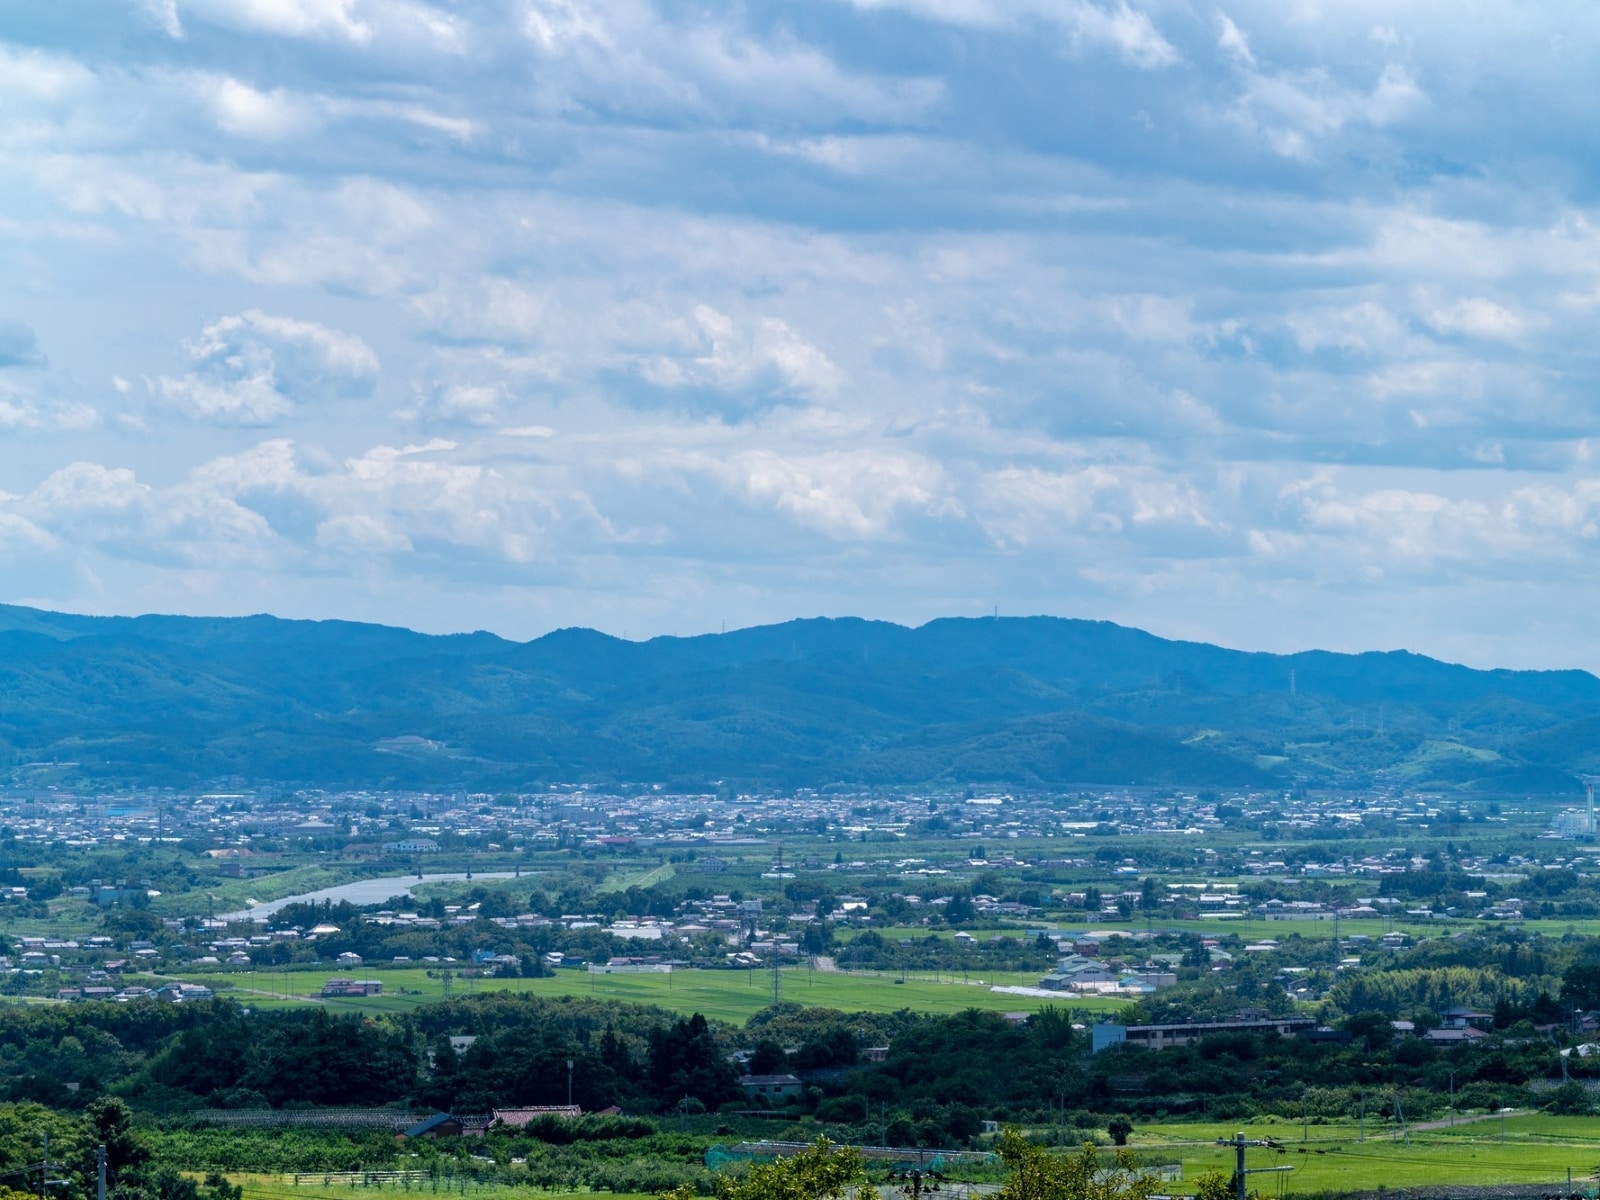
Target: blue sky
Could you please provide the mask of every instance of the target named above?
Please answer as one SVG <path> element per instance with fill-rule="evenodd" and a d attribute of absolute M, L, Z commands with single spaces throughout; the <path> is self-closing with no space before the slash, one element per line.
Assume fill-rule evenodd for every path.
<path fill-rule="evenodd" d="M 813 0 L 742 5 L 613 0 L 55 0 L 6 7 L 0 25 L 0 600 L 92 612 L 282 613 L 531 635 L 573 623 L 640 638 L 828 613 L 919 620 L 992 611 L 1104 617 L 1175 635 L 1268 649 L 1405 647 L 1478 664 L 1600 666 L 1595 629 L 1600 279 L 1600 9 L 1591 3 L 1028 0 Z"/>

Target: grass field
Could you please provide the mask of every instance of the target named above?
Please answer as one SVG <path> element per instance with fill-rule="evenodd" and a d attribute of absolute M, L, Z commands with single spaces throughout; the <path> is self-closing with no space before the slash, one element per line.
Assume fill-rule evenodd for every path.
<path fill-rule="evenodd" d="M 341 1185 L 325 1186 L 319 1182 L 294 1184 L 291 1177 L 277 1175 L 238 1174 L 229 1176 L 233 1182 L 243 1187 L 244 1200 L 359 1200 L 380 1195 L 414 1196 L 417 1200 L 447 1193 L 434 1191 L 432 1184 L 409 1191 L 390 1185 L 381 1190 Z M 529 1195 L 537 1195 L 543 1200 L 559 1200 L 579 1196 L 590 1198 L 597 1193 L 547 1192 L 530 1193 L 529 1189 L 500 1184 L 468 1189 L 465 1193 L 453 1193 L 479 1200 L 528 1200 Z M 610 1200 L 654 1200 L 644 1195 L 606 1192 Z"/>
<path fill-rule="evenodd" d="M 1049 1002 L 1087 1012 L 1116 1011 L 1126 1000 L 1066 997 L 1051 999 L 992 992 L 989 985 L 1035 986 L 1038 975 L 998 973 L 964 982 L 960 976 L 909 975 L 902 984 L 892 974 L 864 975 L 790 968 L 782 972 L 780 995 L 783 1000 L 850 1011 L 890 1012 L 905 1008 L 941 1014 L 975 1008 L 1003 1011 L 1035 1011 Z M 741 1022 L 771 1003 L 771 972 L 685 969 L 666 974 L 593 975 L 563 970 L 548 978 L 452 980 L 452 996 L 507 990 L 537 995 L 586 995 L 658 1005 L 682 1013 L 700 1012 L 709 1017 Z M 184 974 L 178 977 L 229 991 L 243 1003 L 269 1007 L 285 1004 L 318 1003 L 339 1011 L 400 1012 L 444 998 L 444 982 L 421 968 L 362 969 L 353 973 L 382 980 L 385 994 L 373 997 L 321 1000 L 316 996 L 326 978 L 351 976 L 352 971 L 266 972 L 213 975 Z"/>
<path fill-rule="evenodd" d="M 628 869 L 620 870 L 612 874 L 597 890 L 602 894 L 624 891 L 631 886 L 646 888 L 671 879 L 675 873 L 675 867 L 670 864 L 664 864 L 639 871 Z"/>
<path fill-rule="evenodd" d="M 1274 1139 L 1281 1148 L 1251 1148 L 1247 1153 L 1248 1168 L 1291 1166 L 1293 1171 L 1252 1175 L 1250 1188 L 1266 1196 L 1446 1184 L 1563 1183 L 1570 1168 L 1573 1180 L 1593 1180 L 1600 1160 L 1600 1119 L 1511 1115 L 1503 1121 L 1495 1118 L 1411 1133 L 1409 1141 L 1395 1139 L 1393 1131 L 1369 1121 L 1364 1142 L 1353 1123 L 1311 1125 L 1307 1142 L 1301 1142 L 1301 1125 L 1287 1120 L 1269 1124 L 1186 1124 L 1138 1126 L 1130 1143 L 1135 1148 L 1166 1151 L 1182 1158 L 1186 1186 L 1209 1169 L 1232 1173 L 1234 1150 L 1213 1144 L 1241 1129 L 1249 1140 Z"/>

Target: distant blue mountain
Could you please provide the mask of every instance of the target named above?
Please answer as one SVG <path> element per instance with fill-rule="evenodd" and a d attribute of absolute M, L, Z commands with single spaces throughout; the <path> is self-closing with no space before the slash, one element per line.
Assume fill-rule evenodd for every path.
<path fill-rule="evenodd" d="M 155 783 L 194 787 L 228 780 L 333 786 L 518 788 L 565 780 L 767 786 L 949 783 L 1058 788 L 1075 784 L 1162 784 L 1204 786 L 1363 785 L 1378 781 L 1495 791 L 1570 791 L 1579 772 L 1600 771 L 1600 679 L 1583 671 L 1479 671 L 1404 652 L 1264 654 L 1171 640 L 1114 624 L 1054 618 L 943 619 L 915 628 L 855 619 L 802 620 L 714 635 L 629 642 L 587 629 L 564 629 L 522 644 L 484 633 L 435 636 L 375 625 L 271 618 L 86 617 L 0 605 L 0 769 L 15 783 L 63 780 L 78 786 Z"/>

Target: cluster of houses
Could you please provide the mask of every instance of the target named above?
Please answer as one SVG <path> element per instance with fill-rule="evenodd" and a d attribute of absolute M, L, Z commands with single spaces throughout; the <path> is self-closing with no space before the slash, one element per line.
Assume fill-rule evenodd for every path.
<path fill-rule="evenodd" d="M 1040 980 L 1039 987 L 1051 991 L 1073 992 L 1081 994 L 1132 995 L 1147 994 L 1176 984 L 1177 976 L 1168 963 L 1149 959 L 1139 967 L 1130 967 L 1126 962 L 1117 959 L 1103 960 L 1082 955 L 1075 952 L 1061 959 L 1056 969 Z"/>
<path fill-rule="evenodd" d="M 179 1003 L 212 999 L 214 994 L 211 988 L 196 984 L 172 981 L 155 988 L 133 985 L 120 988 L 114 986 L 87 984 L 83 986 L 58 989 L 56 999 L 64 1001 L 107 1001 L 125 1003 L 140 1000 L 153 1000 L 171 1003 Z"/>
<path fill-rule="evenodd" d="M 1212 1021 L 1141 1025 L 1127 1025 L 1107 1020 L 1091 1026 L 1091 1052 L 1098 1053 L 1110 1047 L 1127 1044 L 1155 1051 L 1189 1045 L 1203 1038 L 1228 1033 L 1292 1036 L 1321 1041 L 1346 1042 L 1352 1037 L 1347 1031 L 1320 1027 L 1310 1018 L 1242 1011 L 1231 1018 Z M 1492 1037 L 1493 1015 L 1457 1005 L 1439 1011 L 1436 1025 L 1419 1031 L 1413 1021 L 1394 1020 L 1389 1023 L 1396 1041 L 1414 1037 L 1436 1046 L 1446 1047 L 1472 1043 Z M 1600 1014 L 1583 1014 L 1578 1025 L 1581 1032 L 1600 1031 Z"/>
<path fill-rule="evenodd" d="M 340 978 L 326 979 L 319 994 L 324 998 L 373 996 L 382 994 L 383 986 L 382 981 L 367 979 Z"/>

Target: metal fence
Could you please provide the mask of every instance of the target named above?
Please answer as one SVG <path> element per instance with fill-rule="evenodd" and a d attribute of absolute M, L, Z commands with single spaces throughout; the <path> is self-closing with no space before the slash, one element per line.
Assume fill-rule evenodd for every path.
<path fill-rule="evenodd" d="M 913 1147 L 860 1146 L 855 1148 L 864 1160 L 874 1162 L 890 1162 L 938 1170 L 946 1166 L 966 1165 L 987 1166 L 997 1162 L 996 1156 L 990 1152 L 945 1150 Z M 705 1155 L 706 1166 L 711 1169 L 733 1162 L 775 1159 L 790 1156 L 809 1148 L 810 1143 L 763 1140 L 752 1142 L 742 1142 L 733 1146 L 712 1146 Z"/>
<path fill-rule="evenodd" d="M 380 1129 L 403 1131 L 410 1128 L 430 1115 L 413 1113 L 387 1108 L 322 1108 L 318 1109 L 201 1109 L 189 1114 L 192 1122 L 234 1128 L 311 1128 L 334 1129 Z"/>
<path fill-rule="evenodd" d="M 382 1189 L 387 1188 L 410 1190 L 432 1182 L 436 1178 L 425 1171 L 350 1171 L 346 1172 L 305 1172 L 292 1174 L 289 1179 L 294 1186 L 344 1186 Z"/>

